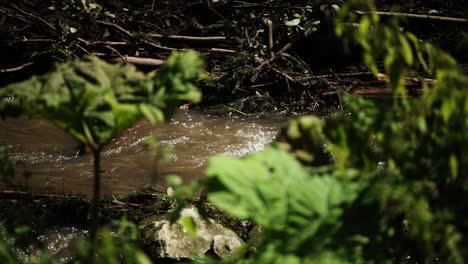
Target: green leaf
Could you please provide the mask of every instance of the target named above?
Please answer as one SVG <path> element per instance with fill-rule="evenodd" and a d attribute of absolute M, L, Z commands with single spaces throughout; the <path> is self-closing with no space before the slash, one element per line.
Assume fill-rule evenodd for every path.
<path fill-rule="evenodd" d="M 137 71 L 134 66 L 125 64 L 112 65 L 105 62 L 96 57 L 89 57 L 56 65 L 53 71 L 42 76 L 32 78 L 18 84 L 13 84 L 0 91 L 0 96 L 15 96 L 15 100 L 1 105 L 0 110 L 2 115 L 16 115 L 23 113 L 33 116 L 40 116 L 49 119 L 81 142 L 96 147 L 105 145 L 117 136 L 143 116 L 147 118 L 154 124 L 168 119 L 172 115 L 179 105 L 186 101 L 198 102 L 201 97 L 200 93 L 193 84 L 202 74 L 203 63 L 194 51 L 175 53 L 169 57 L 166 64 L 158 72 L 155 77 L 154 73 L 147 74 Z"/>
<path fill-rule="evenodd" d="M 413 63 L 413 53 L 410 45 L 408 41 L 403 35 L 399 35 L 399 39 L 401 46 L 401 52 L 405 61 L 407 65 L 412 65 Z"/>
<path fill-rule="evenodd" d="M 346 203 L 355 199 L 356 195 L 350 195 L 357 190 L 353 184 L 344 186 L 330 174 L 324 175 L 323 171 L 307 170 L 289 153 L 274 148 L 268 147 L 263 152 L 250 155 L 241 160 L 224 156 L 217 156 L 210 159 L 206 173 L 208 177 L 208 199 L 217 207 L 228 212 L 232 216 L 249 219 L 262 226 L 267 232 L 284 233 L 282 239 L 286 250 L 292 250 L 301 246 L 315 235 L 316 231 L 320 229 L 324 220 L 330 218 L 335 219 L 341 214 L 335 209 Z M 304 230 L 308 230 L 305 235 Z"/>
<path fill-rule="evenodd" d="M 144 104 L 140 104 L 139 106 L 140 110 L 145 117 L 153 124 L 155 124 L 164 120 L 164 116 L 162 112 L 157 108 L 150 105 Z"/>
<path fill-rule="evenodd" d="M 154 263 L 149 259 L 150 258 L 143 253 L 144 252 L 139 251 L 138 250 L 135 254 L 136 263 L 141 264 L 150 264 Z"/>
<path fill-rule="evenodd" d="M 451 156 L 450 154 L 449 164 L 451 175 L 453 180 L 456 180 L 458 177 L 458 162 L 457 158 L 453 153 Z"/>
<path fill-rule="evenodd" d="M 197 229 L 196 224 L 192 216 L 183 216 L 179 221 L 179 222 L 187 233 L 193 237 L 196 237 L 197 235 Z"/>

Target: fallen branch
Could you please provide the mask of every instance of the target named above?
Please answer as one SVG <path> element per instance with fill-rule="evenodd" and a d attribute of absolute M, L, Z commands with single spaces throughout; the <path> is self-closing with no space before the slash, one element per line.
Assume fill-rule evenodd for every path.
<path fill-rule="evenodd" d="M 4 190 L 0 190 L 0 199 L 13 199 L 17 200 L 32 199 L 41 199 L 54 198 L 63 197 L 63 196 L 52 194 L 35 194 L 30 192 L 20 191 Z"/>
<path fill-rule="evenodd" d="M 364 15 L 373 13 L 377 14 L 381 16 L 404 17 L 410 18 L 425 19 L 435 20 L 442 21 L 455 22 L 464 23 L 468 23 L 468 19 L 451 17 L 439 16 L 429 15 L 413 14 L 409 13 L 389 12 L 378 11 L 374 12 L 363 11 L 355 10 L 354 12 L 359 15 Z"/>
<path fill-rule="evenodd" d="M 376 76 L 373 72 L 355 72 L 353 73 L 343 73 L 329 74 L 312 76 L 311 79 L 328 78 L 351 77 L 372 77 L 379 81 L 385 82 L 389 82 L 389 79 L 387 75 L 382 73 L 378 73 Z M 436 84 L 437 81 L 434 79 L 425 78 L 421 79 L 412 77 L 406 77 L 405 80 L 405 86 L 410 87 L 421 87 L 423 82 L 427 84 L 432 86 Z"/>
<path fill-rule="evenodd" d="M 112 196 L 113 200 L 111 201 L 114 203 L 120 205 L 129 207 L 140 208 L 144 206 L 143 204 L 130 203 L 126 202 L 119 201 L 113 194 Z"/>
<path fill-rule="evenodd" d="M 184 49 L 180 49 L 168 47 L 157 44 L 149 41 L 143 40 L 142 41 L 142 42 L 153 47 L 158 48 L 164 50 L 175 51 L 182 50 L 186 50 Z"/>
<path fill-rule="evenodd" d="M 57 42 L 56 40 L 50 39 L 25 39 L 27 38 L 17 41 L 17 43 L 24 42 Z"/>
<path fill-rule="evenodd" d="M 333 73 L 329 74 L 319 75 L 312 76 L 312 79 L 327 78 L 348 77 L 359 77 L 363 76 L 368 77 L 374 77 L 375 79 L 375 76 L 373 72 L 355 72 L 353 73 Z"/>
<path fill-rule="evenodd" d="M 350 91 L 350 93 L 356 94 L 357 95 L 366 96 L 385 95 L 392 95 L 394 94 L 394 90 L 390 87 L 368 87 L 364 89 L 359 89 Z M 409 92 L 414 95 L 419 95 L 423 93 L 422 89 L 413 89 L 409 90 Z"/>
<path fill-rule="evenodd" d="M 151 34 L 146 35 L 153 38 L 173 39 L 178 40 L 201 41 L 219 41 L 226 40 L 229 38 L 225 36 L 209 36 L 205 37 L 195 36 L 173 35 L 169 35 L 153 33 Z"/>
<path fill-rule="evenodd" d="M 89 41 L 82 38 L 77 38 L 77 40 L 86 44 L 87 46 L 92 45 L 102 45 L 111 46 L 116 45 L 123 46 L 132 44 L 130 42 L 118 41 Z"/>
<path fill-rule="evenodd" d="M 235 53 L 238 51 L 229 49 L 217 48 L 209 48 L 207 49 L 209 52 L 220 53 Z"/>
<path fill-rule="evenodd" d="M 425 78 L 421 79 L 420 79 L 412 77 L 406 77 L 405 80 L 405 86 L 416 86 L 421 87 L 423 82 L 424 82 L 429 85 L 434 85 L 438 82 L 434 79 Z M 378 73 L 376 77 L 378 81 L 387 81 L 388 83 L 389 79 L 388 76 L 382 73 Z"/>
<path fill-rule="evenodd" d="M 120 26 L 120 25 L 110 22 L 103 21 L 99 20 L 97 20 L 96 23 L 113 27 L 128 36 L 134 38 L 135 36 L 134 34 Z M 163 46 L 143 39 L 140 39 L 140 41 L 146 44 L 159 49 L 174 51 L 175 50 L 179 50 L 181 49 L 172 48 Z"/>
<path fill-rule="evenodd" d="M 29 62 L 27 63 L 26 63 L 22 65 L 12 68 L 6 69 L 0 69 L 0 73 L 6 73 L 19 71 L 34 64 L 34 62 Z"/>
<path fill-rule="evenodd" d="M 62 201 L 66 201 L 66 196 L 62 195 L 42 193 L 37 193 L 37 194 L 30 192 L 21 191 L 7 190 L 0 190 L 0 200 L 31 200 L 53 199 L 55 200 L 62 199 Z M 132 203 L 120 201 L 113 196 L 112 204 L 114 204 L 126 207 L 138 208 L 142 208 L 145 204 Z M 83 200 L 77 200 L 74 202 L 80 202 L 82 201 L 87 202 Z"/>
<path fill-rule="evenodd" d="M 392 95 L 393 93 L 393 89 L 390 87 L 369 87 L 364 89 L 360 89 L 349 91 L 352 93 L 358 95 Z"/>
<path fill-rule="evenodd" d="M 146 58 L 127 56 L 121 56 L 123 57 L 118 57 L 113 59 L 114 62 L 119 62 L 123 61 L 129 63 L 141 65 L 154 66 L 160 66 L 164 64 L 166 62 L 163 60 L 150 58 Z"/>

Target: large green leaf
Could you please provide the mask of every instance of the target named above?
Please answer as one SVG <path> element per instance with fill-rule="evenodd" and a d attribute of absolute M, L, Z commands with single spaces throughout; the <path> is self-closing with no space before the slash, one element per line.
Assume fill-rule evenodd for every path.
<path fill-rule="evenodd" d="M 183 101 L 189 101 L 196 102 L 200 100 L 200 94 L 193 83 L 200 78 L 203 63 L 193 51 L 192 52 L 175 53 L 168 58 L 167 64 L 156 73 L 147 74 L 137 71 L 134 66 L 126 64 L 109 64 L 95 57 L 89 57 L 56 65 L 55 69 L 49 73 L 41 76 L 35 77 L 23 82 L 10 85 L 0 91 L 0 96 L 13 96 L 14 100 L 0 102 L 0 112 L 3 116 L 8 115 L 17 115 L 23 113 L 33 116 L 39 116 L 50 120 L 80 141 L 95 148 L 103 146 L 142 117 L 146 117 L 153 123 L 165 121 Z"/>
<path fill-rule="evenodd" d="M 262 152 L 250 155 L 241 160 L 225 156 L 218 156 L 211 159 L 207 167 L 208 183 L 208 198 L 216 206 L 234 216 L 252 220 L 263 227 L 267 236 L 283 245 L 282 250 L 293 251 L 299 248 L 316 234 L 319 230 L 340 217 L 342 211 L 340 207 L 345 203 L 353 200 L 356 196 L 355 191 L 358 191 L 352 183 L 344 185 L 328 170 L 321 169 L 307 170 L 290 154 L 284 151 L 269 147 Z"/>

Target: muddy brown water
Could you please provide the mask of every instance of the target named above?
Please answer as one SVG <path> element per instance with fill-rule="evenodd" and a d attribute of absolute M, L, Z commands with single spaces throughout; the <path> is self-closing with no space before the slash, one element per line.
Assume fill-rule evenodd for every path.
<path fill-rule="evenodd" d="M 143 121 L 136 124 L 106 146 L 102 155 L 102 187 L 104 195 L 125 194 L 142 186 L 164 186 L 166 174 L 178 174 L 186 183 L 204 177 L 203 172 L 209 157 L 222 153 L 239 157 L 249 153 L 262 150 L 264 146 L 274 139 L 281 126 L 286 124 L 287 118 L 280 115 L 273 115 L 266 117 L 213 116 L 194 110 L 180 110 L 169 123 L 155 126 Z M 32 175 L 28 178 L 17 176 L 16 182 L 29 186 L 34 191 L 43 191 L 90 194 L 92 190 L 92 155 L 78 156 L 76 141 L 51 123 L 43 120 L 33 120 L 24 118 L 0 120 L 0 143 L 12 149 L 12 159 L 17 163 L 16 167 L 19 175 L 25 170 Z M 151 135 L 155 136 L 162 144 L 172 146 L 173 161 L 154 160 L 150 156 L 144 142 L 146 137 Z"/>

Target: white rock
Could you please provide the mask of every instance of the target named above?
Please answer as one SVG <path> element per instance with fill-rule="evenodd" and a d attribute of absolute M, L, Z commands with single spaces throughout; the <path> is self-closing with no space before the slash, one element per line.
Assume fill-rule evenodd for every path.
<path fill-rule="evenodd" d="M 242 245 L 242 241 L 239 239 L 235 239 L 234 240 L 232 236 L 224 235 L 215 235 L 213 238 L 213 248 L 215 253 L 222 258 L 228 256 L 233 252 L 239 247 Z"/>
<path fill-rule="evenodd" d="M 193 258 L 198 256 L 202 256 L 211 249 L 220 257 L 228 256 L 244 243 L 232 230 L 226 228 L 212 219 L 207 220 L 203 219 L 195 208 L 184 208 L 181 213 L 181 217 L 178 222 L 171 225 L 169 219 L 169 215 L 161 216 L 155 216 L 148 218 L 141 223 L 140 228 L 144 244 L 152 251 L 150 254 L 156 257 L 170 258 L 174 259 Z M 180 219 L 188 216 L 192 217 L 197 228 L 197 233 L 195 237 L 188 233 L 180 223 Z"/>

